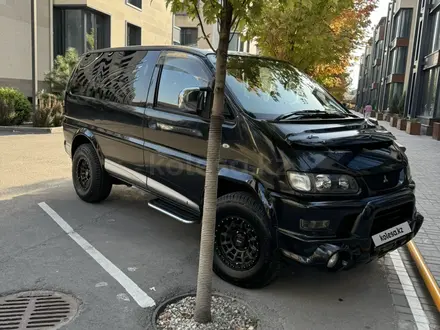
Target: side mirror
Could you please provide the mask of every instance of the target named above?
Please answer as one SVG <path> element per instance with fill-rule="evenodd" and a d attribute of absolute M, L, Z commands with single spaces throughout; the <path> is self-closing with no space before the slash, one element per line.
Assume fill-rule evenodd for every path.
<path fill-rule="evenodd" d="M 178 107 L 183 111 L 200 115 L 205 111 L 207 106 L 207 102 L 210 98 L 209 96 L 211 93 L 211 87 L 193 87 L 191 88 L 186 88 L 182 90 L 179 94 L 178 99 Z"/>
<path fill-rule="evenodd" d="M 396 141 L 395 142 L 395 143 L 400 150 L 404 153 L 405 153 L 407 148 L 403 145 Z"/>
<path fill-rule="evenodd" d="M 197 110 L 200 96 L 201 92 L 202 92 L 200 88 L 196 87 L 192 88 L 186 88 L 182 90 L 179 94 L 178 99 L 178 108 L 185 112 L 197 113 Z"/>

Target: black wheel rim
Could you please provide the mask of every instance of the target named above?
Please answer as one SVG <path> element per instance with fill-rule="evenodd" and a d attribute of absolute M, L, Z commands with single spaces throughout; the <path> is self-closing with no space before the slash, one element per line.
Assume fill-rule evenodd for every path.
<path fill-rule="evenodd" d="M 81 188 L 85 190 L 89 188 L 91 180 L 90 166 L 86 159 L 82 158 L 78 161 L 77 167 L 77 171 L 76 171 L 78 182 Z"/>
<path fill-rule="evenodd" d="M 235 270 L 244 271 L 251 269 L 258 261 L 260 254 L 260 243 L 256 232 L 252 225 L 245 219 L 238 217 L 226 217 L 217 222 L 216 227 L 216 231 L 215 248 L 216 252 L 222 261 L 229 267 Z"/>

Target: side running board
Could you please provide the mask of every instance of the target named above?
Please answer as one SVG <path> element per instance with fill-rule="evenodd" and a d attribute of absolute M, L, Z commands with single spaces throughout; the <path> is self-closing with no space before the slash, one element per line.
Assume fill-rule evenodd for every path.
<path fill-rule="evenodd" d="M 151 200 L 148 204 L 150 207 L 183 223 L 188 224 L 195 224 L 200 223 L 200 215 L 195 212 L 173 203 L 158 198 L 158 199 Z"/>

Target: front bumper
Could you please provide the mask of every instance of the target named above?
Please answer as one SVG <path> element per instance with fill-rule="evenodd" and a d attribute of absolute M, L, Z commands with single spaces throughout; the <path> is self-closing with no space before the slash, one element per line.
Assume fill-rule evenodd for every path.
<path fill-rule="evenodd" d="M 279 196 L 275 197 L 275 208 L 278 222 L 277 237 L 278 245 L 283 255 L 288 258 L 307 265 L 327 265 L 330 258 L 334 253 L 339 252 L 339 261 L 335 268 L 348 268 L 356 264 L 369 262 L 386 254 L 404 245 L 416 235 L 423 224 L 424 218 L 416 209 L 414 192 L 409 187 L 398 192 L 357 201 L 340 201 L 303 203 Z M 403 236 L 376 247 L 372 240 L 372 236 L 407 221 L 412 231 Z M 327 231 L 321 232 L 306 232 L 299 227 L 300 219 L 327 220 L 331 223 Z"/>

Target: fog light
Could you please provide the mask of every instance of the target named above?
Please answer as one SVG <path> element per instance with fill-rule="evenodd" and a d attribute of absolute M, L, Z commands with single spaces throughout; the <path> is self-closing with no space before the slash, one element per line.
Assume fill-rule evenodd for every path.
<path fill-rule="evenodd" d="M 330 221 L 328 220 L 319 220 L 321 221 L 316 220 L 312 220 L 310 221 L 301 219 L 300 222 L 301 229 L 306 230 L 319 230 L 328 229 L 330 224 Z"/>
<path fill-rule="evenodd" d="M 336 253 L 332 255 L 329 259 L 327 263 L 327 267 L 330 268 L 331 268 L 335 267 L 339 259 L 339 253 Z"/>

